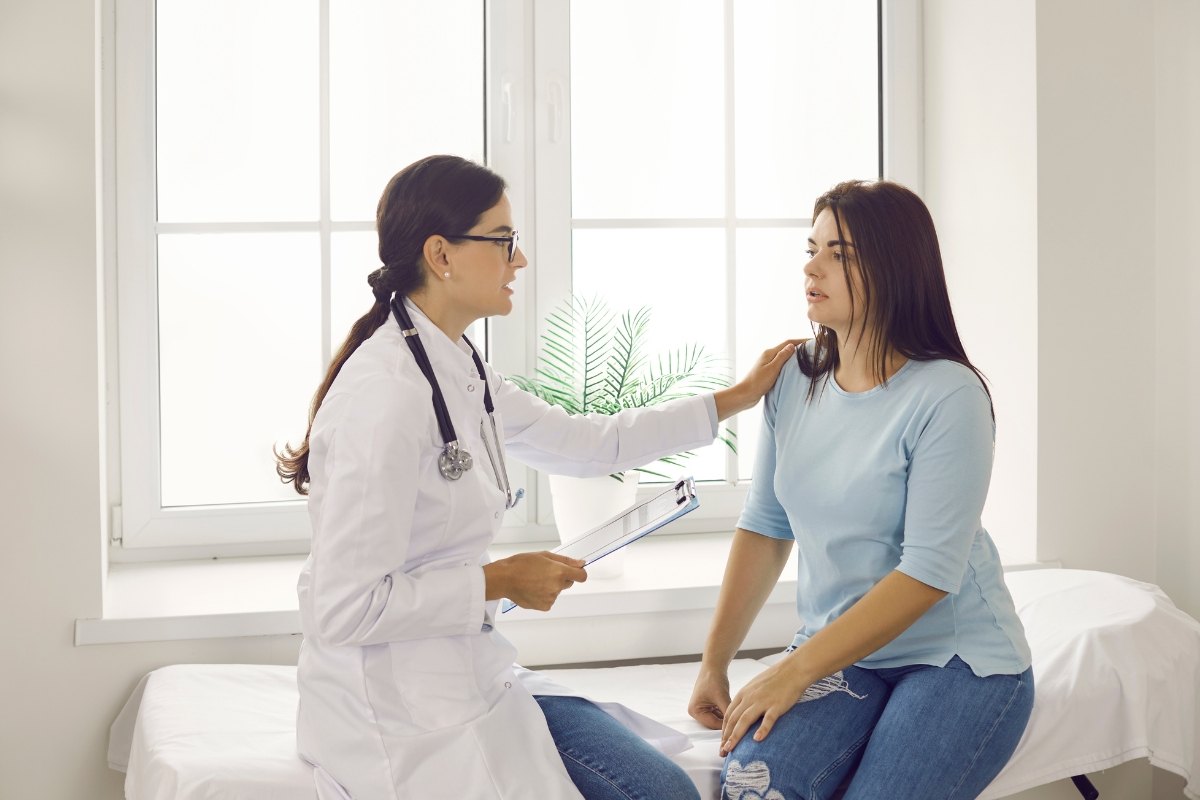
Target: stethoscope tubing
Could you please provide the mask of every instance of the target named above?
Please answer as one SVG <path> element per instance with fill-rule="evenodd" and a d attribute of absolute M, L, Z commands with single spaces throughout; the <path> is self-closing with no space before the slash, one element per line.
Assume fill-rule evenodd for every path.
<path fill-rule="evenodd" d="M 401 324 L 404 338 L 418 365 L 431 387 L 435 415 L 444 444 L 457 446 L 457 436 L 448 412 L 448 408 L 425 349 L 419 339 L 419 335 L 401 300 L 398 296 L 393 298 L 391 305 L 392 310 Z"/>
<path fill-rule="evenodd" d="M 460 446 L 445 400 L 428 357 L 415 327 L 403 304 L 403 298 L 396 296 L 391 303 L 392 310 L 401 326 L 404 338 L 418 365 L 431 387 L 434 410 L 444 447 L 439 463 L 443 476 L 450 480 L 456 480 L 472 466 L 470 454 Z M 508 476 L 503 451 L 500 445 L 494 414 L 494 406 L 486 373 L 482 360 L 472 342 L 464 334 L 463 339 L 471 350 L 472 358 L 480 378 L 484 383 L 484 406 L 489 418 L 498 453 L 499 465 L 489 443 L 481 421 L 480 434 L 499 488 L 506 494 L 506 508 L 513 508 L 525 493 L 520 489 L 514 499 Z"/>

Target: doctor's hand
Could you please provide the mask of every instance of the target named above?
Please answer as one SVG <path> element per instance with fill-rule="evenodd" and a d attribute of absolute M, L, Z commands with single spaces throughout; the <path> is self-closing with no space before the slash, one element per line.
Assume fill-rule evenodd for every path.
<path fill-rule="evenodd" d="M 740 382 L 731 387 L 716 392 L 714 396 L 719 421 L 755 406 L 762 397 L 773 387 L 780 372 L 797 347 L 807 339 L 789 339 L 763 352 Z"/>
<path fill-rule="evenodd" d="M 583 567 L 584 561 L 545 551 L 518 554 L 483 566 L 486 584 L 485 597 L 488 601 L 507 598 L 522 608 L 546 611 L 551 608 L 560 592 L 578 582 L 587 581 L 587 574 Z"/>
<path fill-rule="evenodd" d="M 724 671 L 702 667 L 696 681 L 688 707 L 689 715 L 708 728 L 715 730 L 722 728 L 725 713 L 730 703 L 730 691 L 728 673 Z"/>

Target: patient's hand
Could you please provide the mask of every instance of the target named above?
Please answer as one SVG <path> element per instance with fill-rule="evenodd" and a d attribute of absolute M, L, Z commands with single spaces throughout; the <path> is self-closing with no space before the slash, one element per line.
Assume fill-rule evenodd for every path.
<path fill-rule="evenodd" d="M 702 667 L 694 688 L 688 707 L 688 714 L 709 729 L 720 730 L 723 725 L 724 715 L 731 701 L 727 672 L 712 670 Z"/>

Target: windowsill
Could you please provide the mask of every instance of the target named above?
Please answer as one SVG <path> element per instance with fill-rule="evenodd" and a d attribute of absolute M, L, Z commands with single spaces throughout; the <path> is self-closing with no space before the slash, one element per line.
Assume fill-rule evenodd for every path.
<path fill-rule="evenodd" d="M 75 645 L 270 635 L 297 635 L 301 633 L 295 586 L 305 555 L 118 564 L 110 565 L 104 618 L 76 620 Z M 615 624 L 652 614 L 678 619 L 707 614 L 714 608 L 732 538 L 731 532 L 648 537 L 628 547 L 624 574 L 618 578 L 589 580 L 564 593 L 549 613 L 516 609 L 502 616 L 499 626 L 511 638 L 526 638 L 535 630 L 581 629 L 579 625 L 555 621 L 592 617 L 592 631 L 603 617 Z M 794 620 L 795 551 L 767 602 L 780 617 L 776 633 L 795 625 L 787 619 L 787 609 Z M 494 559 L 537 548 L 535 543 L 495 545 L 490 552 Z M 1007 570 L 1058 566 L 1054 564 L 1006 565 Z M 533 646 L 517 642 L 523 653 Z"/>

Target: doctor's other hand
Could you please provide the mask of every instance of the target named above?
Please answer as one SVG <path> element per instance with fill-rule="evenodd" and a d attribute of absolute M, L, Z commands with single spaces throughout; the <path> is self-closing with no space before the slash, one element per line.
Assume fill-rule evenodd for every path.
<path fill-rule="evenodd" d="M 719 421 L 755 406 L 762 397 L 773 387 L 780 372 L 797 347 L 807 339 L 789 339 L 763 352 L 739 383 L 726 389 L 717 391 L 714 396 Z"/>
<path fill-rule="evenodd" d="M 731 701 L 728 674 L 724 671 L 712 670 L 702 667 L 696 681 L 688 707 L 688 714 L 709 729 L 717 730 L 722 728 L 725 713 Z"/>
<path fill-rule="evenodd" d="M 576 583 L 587 581 L 587 572 L 583 569 L 584 561 L 545 551 L 518 554 L 483 566 L 485 581 L 485 597 L 487 601 L 507 598 L 520 607 L 524 608 L 546 611 L 552 607 L 560 592 Z"/>

